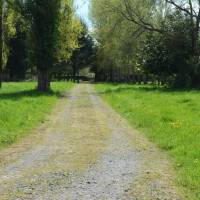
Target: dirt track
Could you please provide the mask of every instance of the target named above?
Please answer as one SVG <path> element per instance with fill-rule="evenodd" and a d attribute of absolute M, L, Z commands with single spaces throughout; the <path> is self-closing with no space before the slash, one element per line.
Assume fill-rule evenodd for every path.
<path fill-rule="evenodd" d="M 19 143 L 7 149 L 0 152 L 0 199 L 17 200 L 21 199 L 50 200 L 115 200 L 119 199 L 128 200 L 181 200 L 174 185 L 173 171 L 171 165 L 166 156 L 160 153 L 158 149 L 135 130 L 129 126 L 127 122 L 123 119 L 105 103 L 102 100 L 94 91 L 92 85 L 88 84 L 79 84 L 71 92 L 61 99 L 47 122 L 37 129 L 29 136 Z"/>

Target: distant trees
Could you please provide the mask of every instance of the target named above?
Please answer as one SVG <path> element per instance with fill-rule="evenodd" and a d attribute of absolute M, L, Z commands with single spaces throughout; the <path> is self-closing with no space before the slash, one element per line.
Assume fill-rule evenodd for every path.
<path fill-rule="evenodd" d="M 200 49 L 199 45 L 200 7 L 200 1 L 196 0 L 186 0 L 182 1 L 174 0 L 163 0 L 159 1 L 143 0 L 103 0 L 103 3 L 96 0 L 93 0 L 91 14 L 95 27 L 95 34 L 97 39 L 100 44 L 98 64 L 100 73 L 104 73 L 104 76 L 109 76 L 106 74 L 114 74 L 114 77 L 121 76 L 121 80 L 127 74 L 148 74 L 166 84 L 181 86 L 200 86 Z"/>
<path fill-rule="evenodd" d="M 122 81 L 127 76 L 132 74 L 137 65 L 136 58 L 135 60 L 137 49 L 139 48 L 140 38 L 137 37 L 141 34 L 141 30 L 137 30 L 135 24 L 130 23 L 123 19 L 115 9 L 116 8 L 120 7 L 120 1 L 113 1 L 104 0 L 100 1 L 94 0 L 92 3 L 91 17 L 93 22 L 95 26 L 95 37 L 97 40 L 99 47 L 97 53 L 96 72 L 96 76 L 97 80 L 104 81 Z M 137 38 L 139 39 L 134 39 L 134 37 Z"/>
<path fill-rule="evenodd" d="M 73 0 L 50 0 L 52 1 L 44 0 L 1 0 L 0 3 L 0 41 L 0 85 L 1 87 L 2 75 L 2 70 L 9 72 L 10 79 L 15 80 L 22 80 L 26 78 L 25 75 L 27 71 L 32 72 L 36 72 L 38 76 L 38 90 L 45 91 L 50 89 L 51 74 L 60 71 L 60 67 L 63 66 L 63 63 L 68 64 L 75 49 L 79 48 L 79 37 L 83 29 L 83 25 L 81 23 L 79 18 L 75 15 L 73 7 Z"/>
<path fill-rule="evenodd" d="M 72 68 L 73 72 L 73 76 L 79 75 L 79 71 L 84 68 L 87 67 L 93 68 L 93 64 L 95 59 L 96 59 L 95 54 L 96 56 L 96 45 L 94 39 L 89 35 L 87 27 L 84 23 L 85 22 L 82 22 L 82 26 L 83 28 L 79 35 L 78 40 L 79 49 L 78 47 L 73 53 L 70 61 L 71 61 Z"/>
<path fill-rule="evenodd" d="M 10 77 L 14 80 L 19 80 L 24 79 L 27 71 L 32 72 L 36 72 L 38 76 L 38 90 L 43 91 L 50 89 L 51 77 L 52 73 L 63 73 L 63 70 L 78 75 L 80 69 L 90 65 L 92 71 L 95 72 L 97 80 L 119 82 L 141 82 L 140 77 L 149 76 L 156 81 L 163 84 L 189 87 L 191 86 L 200 87 L 200 18 L 200 0 L 163 0 L 159 1 L 145 0 L 95 0 L 91 1 L 91 16 L 94 26 L 91 36 L 84 24 L 74 15 L 73 0 L 0 0 L 0 87 L 2 78 L 2 71 L 6 69 L 10 73 Z"/>

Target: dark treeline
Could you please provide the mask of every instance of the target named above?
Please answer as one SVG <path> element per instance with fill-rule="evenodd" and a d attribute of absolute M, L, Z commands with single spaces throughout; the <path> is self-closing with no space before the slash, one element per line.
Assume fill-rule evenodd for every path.
<path fill-rule="evenodd" d="M 97 75 L 97 79 L 101 81 L 126 82 L 145 82 L 149 81 L 170 86 L 187 87 L 200 87 L 200 44 L 199 40 L 200 36 L 199 32 L 200 18 L 200 1 L 196 0 L 186 0 L 182 1 L 174 0 L 163 0 L 159 1 L 145 0 L 92 0 L 91 16 L 94 26 L 95 33 L 94 34 L 98 42 L 99 47 L 97 54 L 96 66 L 94 70 Z"/>

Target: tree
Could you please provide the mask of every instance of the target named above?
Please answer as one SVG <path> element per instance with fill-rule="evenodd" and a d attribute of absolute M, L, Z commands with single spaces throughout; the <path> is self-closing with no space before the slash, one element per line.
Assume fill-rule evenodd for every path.
<path fill-rule="evenodd" d="M 79 34 L 78 41 L 79 48 L 75 49 L 72 55 L 71 60 L 73 72 L 74 79 L 76 75 L 79 75 L 80 68 L 81 69 L 88 67 L 92 64 L 94 58 L 95 50 L 95 43 L 93 37 L 89 35 L 87 28 L 83 21 L 82 24 L 82 28 L 83 26 L 81 33 Z"/>
<path fill-rule="evenodd" d="M 199 79 L 200 73 L 200 63 L 199 59 L 200 55 L 199 41 L 200 11 L 200 0 L 163 0 L 159 1 L 145 0 L 103 0 L 103 3 L 96 0 L 92 0 L 92 18 L 95 25 L 95 35 L 101 47 L 98 52 L 97 65 L 101 74 L 104 70 L 105 80 L 121 76 L 124 81 L 124 76 L 127 76 L 132 69 L 132 73 L 152 73 L 158 76 L 166 76 L 167 79 L 174 77 L 176 83 L 183 86 L 187 85 L 196 86 L 200 85 Z"/>
<path fill-rule="evenodd" d="M 117 8 L 121 6 L 121 2 L 118 0 L 113 0 L 111 1 L 105 0 L 101 1 L 96 0 L 92 1 L 91 17 L 93 21 L 95 31 L 94 35 L 98 43 L 97 59 L 96 66 L 96 76 L 98 80 L 105 81 L 115 81 L 128 80 L 130 76 L 134 73 L 137 63 L 136 57 L 138 49 L 140 48 L 140 44 L 142 40 L 141 33 L 143 33 L 143 30 L 138 28 L 135 24 L 131 23 L 122 17 L 121 17 L 117 11 L 116 13 L 114 8 Z"/>
<path fill-rule="evenodd" d="M 2 86 L 2 78 L 3 66 L 6 65 L 8 55 L 9 51 L 8 47 L 6 42 L 9 40 L 9 37 L 14 35 L 15 33 L 15 29 L 13 29 L 14 24 L 13 23 L 14 15 L 17 13 L 21 12 L 22 7 L 23 3 L 23 0 L 0 0 L 0 89 Z M 7 41 L 4 40 L 7 39 Z"/>
<path fill-rule="evenodd" d="M 57 62 L 69 61 L 75 49 L 79 48 L 79 44 L 78 39 L 79 36 L 82 31 L 83 27 L 81 23 L 79 18 L 77 18 L 74 14 L 73 5 L 73 1 L 69 0 L 63 0 L 64 3 L 60 12 L 60 17 L 58 31 L 59 31 L 58 44 L 57 60 Z"/>
<path fill-rule="evenodd" d="M 28 58 L 27 39 L 27 31 L 28 29 L 25 20 L 20 16 L 15 16 L 16 20 L 15 24 L 15 28 L 16 32 L 14 37 L 9 38 L 8 43 L 9 48 L 9 52 L 8 59 L 6 67 L 9 71 L 10 76 L 10 80 L 14 81 L 23 80 L 25 79 L 25 75 L 27 71 L 28 67 Z"/>
<path fill-rule="evenodd" d="M 30 14 L 29 16 L 31 23 L 32 29 L 30 35 L 31 35 L 29 44 L 31 49 L 33 49 L 31 57 L 36 66 L 38 74 L 38 90 L 43 91 L 50 89 L 50 80 L 52 72 L 56 72 L 57 71 L 56 67 L 61 66 L 59 63 L 67 62 L 70 58 L 74 49 L 78 48 L 78 44 L 77 40 L 81 29 L 80 23 L 78 19 L 74 17 L 73 8 L 72 9 L 73 3 L 71 0 L 55 0 L 49 1 L 45 0 L 43 1 L 35 0 L 33 1 L 29 0 L 29 3 L 27 3 L 28 10 L 30 10 Z"/>
<path fill-rule="evenodd" d="M 50 89 L 50 82 L 51 74 L 58 69 L 59 63 L 65 63 L 69 61 L 74 49 L 79 48 L 78 40 L 82 27 L 79 19 L 74 15 L 73 4 L 73 0 L 50 0 L 52 1 L 45 0 L 41 1 L 37 0 L 1 0 L 0 3 L 1 18 L 0 35 L 1 40 L 0 43 L 0 52 L 1 56 L 0 61 L 0 87 L 1 85 L 3 65 L 9 67 L 10 71 L 12 77 L 16 77 L 17 73 L 22 79 L 28 66 L 35 71 L 37 68 L 38 76 L 38 90 L 45 91 Z"/>
<path fill-rule="evenodd" d="M 200 0 L 185 0 L 181 1 L 177 0 L 163 0 L 159 1 L 143 0 L 137 1 L 139 0 L 120 0 L 120 6 L 111 6 L 108 4 L 111 8 L 112 12 L 116 12 L 123 18 L 131 23 L 133 23 L 138 26 L 138 27 L 147 31 L 157 32 L 163 34 L 168 30 L 161 28 L 157 19 L 160 14 L 161 21 L 165 21 L 168 14 L 174 12 L 174 9 L 180 12 L 189 17 L 190 21 L 189 27 L 190 31 L 191 42 L 191 46 L 193 54 L 193 57 L 198 57 L 199 55 L 198 42 L 199 38 L 200 18 Z"/>
<path fill-rule="evenodd" d="M 52 0 L 50 1 L 46 0 L 40 1 L 42 0 L 35 0 L 30 2 L 31 6 L 32 26 L 32 43 L 34 44 L 33 49 L 34 51 L 35 63 L 37 67 L 38 77 L 38 91 L 46 91 L 50 89 L 50 71 L 53 67 L 53 65 L 56 59 L 57 49 L 58 34 L 59 16 L 61 5 L 61 0 Z"/>

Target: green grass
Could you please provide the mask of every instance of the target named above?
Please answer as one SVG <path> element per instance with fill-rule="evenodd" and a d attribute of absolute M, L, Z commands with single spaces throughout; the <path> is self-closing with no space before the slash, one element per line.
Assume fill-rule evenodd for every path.
<path fill-rule="evenodd" d="M 122 85 L 101 84 L 97 84 L 96 88 L 103 96 L 106 101 L 135 127 L 141 130 L 152 141 L 159 145 L 160 148 L 168 152 L 174 162 L 174 165 L 177 171 L 177 183 L 185 188 L 190 194 L 187 199 L 200 199 L 200 91 L 175 91 L 159 88 L 154 88 L 150 86 Z"/>
<path fill-rule="evenodd" d="M 59 98 L 61 93 L 68 90 L 74 85 L 71 83 L 62 82 L 52 83 L 52 91 L 45 93 L 35 91 L 36 83 L 32 82 L 25 82 L 23 83 L 4 83 L 2 89 L 0 89 L 0 148 L 4 147 L 15 142 L 20 138 L 29 133 L 34 128 L 43 122 L 44 122 L 45 118 L 51 111 L 56 102 Z"/>

